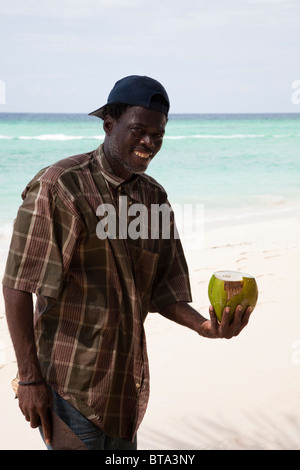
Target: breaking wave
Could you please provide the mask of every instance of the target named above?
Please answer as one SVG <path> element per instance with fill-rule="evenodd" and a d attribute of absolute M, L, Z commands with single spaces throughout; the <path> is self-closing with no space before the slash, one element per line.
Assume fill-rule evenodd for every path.
<path fill-rule="evenodd" d="M 300 134 L 276 134 L 272 135 L 264 134 L 242 134 L 222 135 L 200 134 L 195 134 L 197 135 L 179 136 L 166 136 L 165 139 L 175 140 L 178 139 L 245 139 L 268 138 L 283 138 L 296 137 L 300 137 Z"/>
<path fill-rule="evenodd" d="M 0 135 L 0 140 L 2 139 L 19 140 L 29 140 L 50 141 L 60 141 L 81 140 L 85 140 L 96 139 L 98 140 L 104 137 L 100 135 L 96 136 L 76 136 L 61 134 L 41 134 L 43 135 L 33 136 L 22 136 L 14 137 L 10 136 Z"/>
<path fill-rule="evenodd" d="M 250 139 L 273 138 L 295 138 L 300 137 L 300 134 L 276 134 L 272 135 L 266 134 L 231 134 L 227 135 L 209 134 L 197 134 L 193 135 L 173 135 L 175 136 L 167 135 L 163 138 L 166 140 L 199 139 Z M 27 140 L 50 141 L 61 141 L 84 140 L 99 140 L 104 138 L 104 135 L 96 135 L 88 136 L 78 135 L 80 136 L 61 134 L 41 134 L 43 135 L 31 136 L 12 136 L 0 135 L 0 140 Z"/>

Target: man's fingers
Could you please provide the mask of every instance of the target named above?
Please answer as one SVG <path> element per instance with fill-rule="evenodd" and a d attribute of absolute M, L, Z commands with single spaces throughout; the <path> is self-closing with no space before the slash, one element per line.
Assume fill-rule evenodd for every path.
<path fill-rule="evenodd" d="M 240 330 L 241 328 L 241 324 L 244 311 L 244 308 L 240 305 L 238 305 L 234 313 L 231 324 L 231 330 L 235 331 L 236 330 Z"/>
<path fill-rule="evenodd" d="M 248 324 L 249 318 L 253 310 L 253 308 L 252 307 L 248 307 L 243 315 L 241 322 L 243 327 L 244 327 Z"/>
<path fill-rule="evenodd" d="M 50 443 L 52 437 L 51 434 L 52 429 L 51 420 L 51 413 L 50 413 L 52 402 L 52 396 L 51 392 L 46 384 L 29 387 L 20 387 L 18 395 L 19 401 L 19 406 L 26 419 L 30 424 L 32 428 L 36 428 L 41 425 L 42 427 L 46 443 Z"/>
<path fill-rule="evenodd" d="M 31 422 L 31 419 L 29 414 L 25 412 L 25 413 L 22 411 L 25 417 L 26 421 Z"/>
<path fill-rule="evenodd" d="M 217 331 L 218 329 L 218 320 L 214 310 L 214 308 L 211 304 L 209 308 L 210 319 L 211 321 L 211 325 L 214 331 Z"/>
<path fill-rule="evenodd" d="M 32 428 L 37 428 L 41 423 L 41 421 L 39 415 L 35 413 L 33 413 L 30 418 L 30 424 Z"/>
<path fill-rule="evenodd" d="M 250 315 L 252 311 L 252 307 L 248 307 L 246 310 L 240 305 L 238 305 L 235 311 L 235 312 L 231 326 L 231 332 L 232 336 L 237 336 L 247 324 L 249 320 Z"/>
<path fill-rule="evenodd" d="M 46 444 L 50 444 L 52 439 L 52 426 L 50 416 L 50 409 L 49 412 L 44 415 L 41 416 L 41 422 L 43 433 L 44 439 Z"/>
<path fill-rule="evenodd" d="M 228 334 L 228 330 L 230 322 L 230 307 L 225 307 L 224 312 L 223 310 L 222 318 L 221 322 L 219 326 L 219 337 L 222 338 L 226 338 Z"/>
<path fill-rule="evenodd" d="M 229 339 L 233 337 L 238 335 L 241 331 L 247 324 L 249 320 L 250 315 L 253 309 L 249 306 L 246 310 L 242 305 L 238 305 L 232 317 L 231 312 L 232 314 L 230 307 L 226 307 L 223 312 L 221 323 L 218 319 L 215 312 L 214 307 L 210 304 L 209 311 L 210 317 L 210 321 L 203 322 L 202 325 L 206 325 L 207 329 L 202 328 L 202 335 L 212 338 L 224 338 Z"/>

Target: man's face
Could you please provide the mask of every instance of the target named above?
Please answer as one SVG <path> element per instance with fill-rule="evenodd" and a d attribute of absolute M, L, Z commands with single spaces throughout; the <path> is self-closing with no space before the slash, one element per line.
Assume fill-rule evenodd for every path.
<path fill-rule="evenodd" d="M 104 120 L 104 128 L 106 135 L 104 146 L 104 152 L 117 176 L 124 179 L 128 179 L 133 173 L 144 173 L 153 158 L 160 149 L 162 145 L 167 119 L 165 115 L 156 111 L 137 106 L 134 106 L 127 109 L 118 121 L 107 115 Z"/>

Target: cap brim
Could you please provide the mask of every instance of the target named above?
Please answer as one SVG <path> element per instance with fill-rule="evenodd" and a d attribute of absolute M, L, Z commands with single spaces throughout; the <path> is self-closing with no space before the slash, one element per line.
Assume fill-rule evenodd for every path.
<path fill-rule="evenodd" d="M 102 107 L 88 114 L 90 117 L 90 115 L 93 116 L 100 117 L 98 118 L 104 119 L 103 112 L 105 106 L 102 106 Z"/>

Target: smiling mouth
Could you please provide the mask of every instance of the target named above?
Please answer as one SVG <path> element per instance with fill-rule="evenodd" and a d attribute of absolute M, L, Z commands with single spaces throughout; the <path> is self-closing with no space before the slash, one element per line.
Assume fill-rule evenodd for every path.
<path fill-rule="evenodd" d="M 152 155 L 152 153 L 148 154 L 150 153 L 145 153 L 137 151 L 132 152 L 134 153 L 134 155 L 140 158 L 147 159 L 151 157 Z"/>

